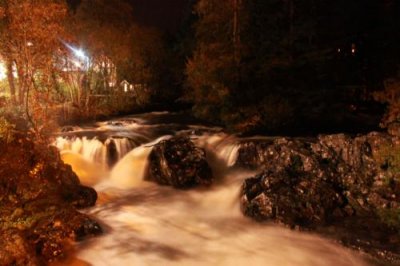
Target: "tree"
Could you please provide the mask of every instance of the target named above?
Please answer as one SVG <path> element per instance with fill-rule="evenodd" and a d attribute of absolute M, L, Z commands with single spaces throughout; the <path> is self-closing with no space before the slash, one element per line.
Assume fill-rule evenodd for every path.
<path fill-rule="evenodd" d="M 230 97 L 237 87 L 237 70 L 240 59 L 237 58 L 239 48 L 239 29 L 238 20 L 240 22 L 237 5 L 240 2 L 234 1 L 200 0 L 195 7 L 195 11 L 199 18 L 195 26 L 197 43 L 192 58 L 190 58 L 187 64 L 187 82 L 188 86 L 187 95 L 195 104 L 194 108 L 198 115 L 202 117 L 213 117 L 218 120 L 224 115 L 224 110 L 218 111 L 218 104 L 222 103 L 226 103 L 224 107 L 228 111 L 230 107 Z"/>
<path fill-rule="evenodd" d="M 14 98 L 14 86 L 18 96 L 18 102 L 20 105 L 24 104 L 26 115 L 36 129 L 38 125 L 46 122 L 51 112 L 49 109 L 49 104 L 52 100 L 52 94 L 55 80 L 51 78 L 58 69 L 56 64 L 57 54 L 61 48 L 60 40 L 64 35 L 64 23 L 67 13 L 67 6 L 64 0 L 29 0 L 25 1 L 9 0 L 4 0 L 0 3 L 5 13 L 1 21 L 2 40 L 0 50 L 4 58 L 6 58 L 8 67 L 8 74 L 12 97 Z M 18 75 L 17 83 L 14 82 L 12 71 L 14 66 Z"/>
<path fill-rule="evenodd" d="M 373 95 L 375 100 L 376 100 L 387 105 L 386 111 L 382 119 L 381 123 L 381 127 L 385 128 L 389 128 L 391 126 L 398 126 L 400 123 L 400 70 L 396 77 L 389 78 L 385 80 L 384 85 L 385 89 L 381 91 L 376 91 Z"/>
<path fill-rule="evenodd" d="M 74 19 L 74 31 L 79 44 L 87 50 L 93 65 L 101 66 L 103 62 L 108 60 L 114 67 L 116 88 L 121 81 L 126 80 L 135 86 L 136 98 L 139 102 L 143 103 L 143 98 L 148 100 L 151 96 L 164 94 L 167 81 L 169 64 L 166 63 L 168 54 L 165 45 L 164 37 L 160 31 L 156 29 L 137 25 L 134 19 L 131 4 L 127 1 L 122 1 L 114 2 L 102 0 L 88 1 L 83 0 L 78 7 Z M 100 69 L 98 79 L 105 81 L 97 83 L 101 86 L 93 91 L 108 93 L 115 89 L 108 86 L 111 72 L 106 69 Z"/>
<path fill-rule="evenodd" d="M 285 67 L 290 63 L 297 38 L 294 35 L 294 4 L 290 1 L 267 1 L 227 0 L 223 1 L 209 0 L 202 0 L 194 7 L 199 18 L 195 26 L 197 44 L 193 55 L 187 64 L 187 71 L 188 97 L 193 100 L 195 109 L 200 116 L 216 119 L 225 123 L 231 123 L 249 113 L 248 108 L 249 104 L 253 105 L 255 111 L 266 95 L 264 88 L 268 87 L 271 93 L 274 89 L 268 79 L 274 68 Z M 223 108 L 218 108 L 219 103 L 224 103 Z"/>
<path fill-rule="evenodd" d="M 67 96 L 70 102 L 79 112 L 78 116 L 96 115 L 100 108 L 107 109 L 104 105 L 111 99 L 111 89 L 118 85 L 118 81 L 117 72 L 119 61 L 123 58 L 127 56 L 129 49 L 129 39 L 126 37 L 128 33 L 132 18 L 131 14 L 132 10 L 128 1 L 83 0 L 79 4 L 75 5 L 69 21 L 69 35 L 73 37 L 64 43 L 70 50 L 66 57 L 68 71 L 63 74 L 68 92 Z M 76 52 L 80 50 L 82 54 L 77 56 Z"/>
<path fill-rule="evenodd" d="M 310 108 L 321 105 L 325 111 L 333 106 L 332 99 L 345 100 L 338 97 L 326 97 L 335 94 L 335 81 L 345 79 L 335 61 L 338 45 L 334 40 L 338 35 L 347 37 L 355 31 L 363 31 L 369 17 L 362 6 L 364 1 L 342 1 L 336 2 L 308 0 L 226 0 L 222 1 L 210 0 L 200 0 L 194 8 L 199 18 L 195 25 L 196 35 L 196 45 L 193 55 L 187 63 L 187 96 L 194 104 L 194 108 L 200 116 L 217 120 L 226 124 L 235 123 L 245 120 L 257 121 L 267 127 L 271 124 L 270 120 L 274 119 L 278 127 L 283 126 L 295 112 L 305 119 Z M 354 67 L 350 73 L 357 85 L 361 85 L 362 69 L 361 49 L 353 52 L 349 49 L 348 61 L 344 63 L 349 68 Z M 337 17 L 336 21 L 348 20 L 354 12 L 357 18 L 357 26 L 352 25 L 337 27 L 324 17 Z M 339 14 L 337 10 L 346 10 L 346 5 L 350 6 L 353 13 Z M 368 7 L 376 6 L 374 0 L 368 0 Z M 335 80 L 336 73 L 341 77 Z M 347 41 L 354 46 L 355 42 Z M 218 106 L 223 103 L 222 109 Z"/>
<path fill-rule="evenodd" d="M 167 69 L 169 68 L 167 51 L 162 33 L 156 29 L 136 25 L 132 25 L 129 32 L 129 36 L 131 43 L 129 50 L 129 55 L 124 58 L 120 62 L 120 67 L 118 71 L 121 78 L 123 78 L 134 84 L 140 84 L 141 86 L 142 94 L 151 94 L 152 96 L 164 94 L 165 86 L 169 85 L 163 80 L 167 75 Z"/>

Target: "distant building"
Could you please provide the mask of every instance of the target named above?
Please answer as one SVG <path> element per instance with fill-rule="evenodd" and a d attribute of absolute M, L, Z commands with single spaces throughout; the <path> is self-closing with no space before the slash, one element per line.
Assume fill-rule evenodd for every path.
<path fill-rule="evenodd" d="M 120 84 L 121 87 L 123 88 L 124 92 L 132 91 L 133 89 L 133 85 L 128 82 L 127 80 L 123 80 Z"/>

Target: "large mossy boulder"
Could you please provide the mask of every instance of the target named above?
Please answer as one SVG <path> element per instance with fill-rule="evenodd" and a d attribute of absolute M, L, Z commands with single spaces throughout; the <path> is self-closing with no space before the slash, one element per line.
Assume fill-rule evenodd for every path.
<path fill-rule="evenodd" d="M 262 173 L 245 181 L 242 192 L 242 206 L 244 213 L 257 219 L 271 219 L 278 220 L 291 225 L 301 225 L 310 226 L 330 223 L 345 216 L 367 213 L 378 213 L 382 210 L 394 210 L 398 208 L 400 200 L 400 184 L 398 176 L 392 166 L 394 155 L 385 155 L 385 149 L 393 150 L 400 146 L 398 139 L 381 133 L 373 133 L 353 138 L 344 134 L 327 135 L 312 139 L 301 139 L 279 138 L 272 141 L 255 143 L 245 143 L 239 152 L 239 165 L 261 169 Z M 249 158 L 250 165 L 243 164 L 244 158 Z"/>
<path fill-rule="evenodd" d="M 278 138 L 265 141 L 246 141 L 240 148 L 237 164 L 243 167 L 259 169 L 259 174 L 244 181 L 241 194 L 241 207 L 244 214 L 259 221 L 275 221 L 294 227 L 314 229 L 333 238 L 350 247 L 362 250 L 383 263 L 378 265 L 398 265 L 400 260 L 400 139 L 383 133 L 371 133 L 363 136 L 353 137 L 344 134 L 326 135 L 311 139 Z"/>
<path fill-rule="evenodd" d="M 80 185 L 79 179 L 69 166 L 63 163 L 56 149 L 42 144 L 35 143 L 21 134 L 16 134 L 11 141 L 0 140 L 0 247 L 0 265 L 41 265 L 64 258 L 72 246 L 73 242 L 81 240 L 85 237 L 101 233 L 101 228 L 97 222 L 91 218 L 78 212 L 77 208 L 93 206 L 98 196 L 94 189 Z"/>
<path fill-rule="evenodd" d="M 70 203 L 79 208 L 93 206 L 97 199 L 97 194 L 94 189 L 80 185 L 79 179 L 70 166 L 63 163 L 56 148 L 37 144 L 21 136 L 17 138 L 11 143 L 0 143 L 0 152 L 1 156 L 0 165 L 0 200 L 1 204 L 9 203 L 20 205 L 33 200 L 48 199 L 52 198 L 56 202 L 60 201 Z"/>
<path fill-rule="evenodd" d="M 291 225 L 312 226 L 328 222 L 336 216 L 343 216 L 352 211 L 348 206 L 348 202 L 343 193 L 343 189 L 340 185 L 340 171 L 337 167 L 341 162 L 336 158 L 331 162 L 325 161 L 323 157 L 314 155 L 312 148 L 312 143 L 281 138 L 276 140 L 266 148 L 266 161 L 262 173 L 252 178 L 247 179 L 243 185 L 242 208 L 245 214 L 259 220 L 271 219 Z"/>
<path fill-rule="evenodd" d="M 154 146 L 149 158 L 149 171 L 148 180 L 156 182 L 163 185 L 170 185 L 177 188 L 189 188 L 198 185 L 210 185 L 212 181 L 212 172 L 206 160 L 205 151 L 195 146 L 193 142 L 188 137 L 173 137 L 173 138 L 166 140 L 160 142 Z"/>

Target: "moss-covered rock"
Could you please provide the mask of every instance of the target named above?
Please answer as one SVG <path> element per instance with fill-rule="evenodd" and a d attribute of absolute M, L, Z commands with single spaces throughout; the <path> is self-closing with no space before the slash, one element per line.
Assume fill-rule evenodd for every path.
<path fill-rule="evenodd" d="M 205 151 L 195 146 L 193 142 L 188 137 L 176 137 L 162 141 L 155 145 L 150 155 L 150 163 L 148 180 L 154 181 L 163 185 L 170 185 L 179 188 L 188 188 L 197 185 L 210 185 L 212 181 L 212 173 L 205 156 Z"/>
<path fill-rule="evenodd" d="M 340 231 L 344 233 L 333 235 L 347 245 L 362 249 L 373 255 L 386 254 L 384 256 L 400 262 L 400 250 L 398 245 L 400 241 L 400 172 L 400 139 L 383 133 L 372 133 L 354 138 L 344 134 L 326 135 L 311 139 L 278 138 L 265 141 L 244 143 L 240 149 L 237 165 L 261 169 L 261 173 L 244 181 L 242 191 L 241 204 L 244 214 L 258 220 L 271 220 L 284 223 L 290 226 L 311 229 L 333 227 L 336 232 Z"/>
<path fill-rule="evenodd" d="M 97 192 L 91 188 L 81 186 L 78 177 L 73 172 L 70 166 L 64 164 L 60 158 L 58 151 L 54 148 L 31 141 L 25 135 L 17 133 L 12 140 L 0 139 L 0 244 L 2 248 L 0 252 L 0 265 L 42 265 L 52 261 L 64 258 L 67 254 L 73 242 L 81 240 L 87 236 L 101 234 L 101 229 L 98 223 L 86 215 L 80 213 L 75 209 L 93 206 L 97 198 Z"/>

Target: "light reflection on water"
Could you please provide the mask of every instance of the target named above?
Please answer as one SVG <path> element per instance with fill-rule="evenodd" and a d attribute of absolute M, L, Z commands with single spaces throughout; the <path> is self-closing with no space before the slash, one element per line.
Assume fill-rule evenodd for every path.
<path fill-rule="evenodd" d="M 81 154 L 68 152 L 63 158 L 72 165 L 84 183 L 93 184 L 100 195 L 96 206 L 86 211 L 101 222 L 105 230 L 104 235 L 81 244 L 76 255 L 78 259 L 97 266 L 120 265 L 229 265 L 308 266 L 358 266 L 367 265 L 358 254 L 331 241 L 309 233 L 294 231 L 275 224 L 260 224 L 246 218 L 240 213 L 238 196 L 242 180 L 254 174 L 237 170 L 231 168 L 236 157 L 238 148 L 235 137 L 222 134 L 213 133 L 194 137 L 197 144 L 207 149 L 207 157 L 217 179 L 213 187 L 186 191 L 157 185 L 143 181 L 147 167 L 147 158 L 154 143 L 164 138 L 160 135 L 153 138 L 154 142 L 137 147 L 131 151 L 110 170 L 98 167 L 94 163 L 83 160 Z M 85 265 L 75 261 L 72 265 Z"/>
<path fill-rule="evenodd" d="M 259 224 L 241 216 L 236 199 L 238 188 L 230 187 L 215 188 L 210 191 L 180 191 L 151 184 L 143 184 L 142 187 L 127 190 L 111 189 L 104 189 L 100 194 L 99 204 L 88 212 L 96 217 L 107 226 L 105 236 L 95 239 L 77 254 L 79 258 L 92 264 L 101 266 L 110 265 L 269 265 L 273 266 L 296 265 L 313 266 L 328 265 L 366 265 L 357 255 L 334 243 L 314 235 L 294 231 L 272 224 Z"/>

